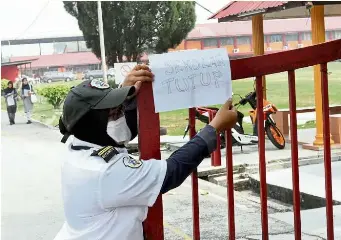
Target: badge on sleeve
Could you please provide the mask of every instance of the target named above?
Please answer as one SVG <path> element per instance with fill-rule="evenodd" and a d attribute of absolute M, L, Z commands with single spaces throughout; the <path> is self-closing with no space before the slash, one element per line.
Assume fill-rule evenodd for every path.
<path fill-rule="evenodd" d="M 97 79 L 95 79 L 90 82 L 91 87 L 99 89 L 106 89 L 110 88 L 109 84 L 106 83 L 101 80 Z"/>
<path fill-rule="evenodd" d="M 112 146 L 107 146 L 95 151 L 90 155 L 93 156 L 98 156 L 102 158 L 107 162 L 108 162 L 119 152 Z"/>
<path fill-rule="evenodd" d="M 131 157 L 124 156 L 126 157 L 123 158 L 123 162 L 126 167 L 134 168 L 138 168 L 142 166 L 141 165 L 144 163 L 140 160 L 137 160 Z"/>

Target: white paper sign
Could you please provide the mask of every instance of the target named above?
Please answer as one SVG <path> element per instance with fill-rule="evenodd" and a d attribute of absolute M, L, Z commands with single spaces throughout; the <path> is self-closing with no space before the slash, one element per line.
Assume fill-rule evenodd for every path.
<path fill-rule="evenodd" d="M 153 83 L 153 91 L 155 107 L 155 112 L 161 112 L 187 108 L 212 105 L 225 103 L 232 95 L 232 88 L 230 64 L 227 50 L 222 48 L 217 49 L 197 50 L 159 54 L 149 56 L 150 68 L 155 75 L 155 79 Z"/>
<path fill-rule="evenodd" d="M 7 102 L 8 106 L 12 106 L 15 105 L 14 95 L 13 94 L 7 97 Z"/>
<path fill-rule="evenodd" d="M 26 97 L 30 96 L 29 95 L 30 90 L 26 89 L 24 89 L 24 94 L 22 94 Z"/>
<path fill-rule="evenodd" d="M 127 75 L 137 64 L 136 62 L 127 62 L 123 63 L 114 63 L 115 75 L 115 80 L 116 84 L 120 84 L 124 80 Z"/>

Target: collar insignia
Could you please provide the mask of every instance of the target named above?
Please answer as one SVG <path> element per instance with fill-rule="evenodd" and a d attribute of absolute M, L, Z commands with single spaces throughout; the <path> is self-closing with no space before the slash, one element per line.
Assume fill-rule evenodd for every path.
<path fill-rule="evenodd" d="M 107 146 L 105 147 L 104 147 L 95 151 L 90 155 L 93 156 L 98 156 L 104 159 L 106 163 L 107 162 L 108 162 L 116 155 L 120 153 L 112 146 Z"/>

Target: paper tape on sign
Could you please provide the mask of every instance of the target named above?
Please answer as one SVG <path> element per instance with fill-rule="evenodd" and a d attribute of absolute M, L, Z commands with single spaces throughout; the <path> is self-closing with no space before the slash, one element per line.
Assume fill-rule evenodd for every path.
<path fill-rule="evenodd" d="M 230 64 L 228 55 L 226 49 L 221 48 L 219 49 L 197 50 L 178 52 L 174 52 L 149 56 L 150 68 L 155 75 L 155 79 L 153 83 L 153 91 L 155 107 L 155 112 L 161 112 L 200 106 L 206 106 L 216 104 L 221 104 L 228 100 L 232 95 L 232 88 Z"/>
<path fill-rule="evenodd" d="M 120 84 L 124 80 L 127 75 L 137 64 L 136 62 L 126 62 L 124 63 L 116 63 L 114 64 L 115 74 L 115 80 L 116 84 Z"/>

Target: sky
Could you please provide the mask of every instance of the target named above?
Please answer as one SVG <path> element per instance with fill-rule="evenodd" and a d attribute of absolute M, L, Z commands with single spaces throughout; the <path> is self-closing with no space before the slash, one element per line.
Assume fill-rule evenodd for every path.
<path fill-rule="evenodd" d="M 0 6 L 1 40 L 13 39 L 32 38 L 63 36 L 73 36 L 82 34 L 78 27 L 76 19 L 67 13 L 64 9 L 62 1 L 56 0 L 1 0 Z M 196 1 L 214 13 L 219 10 L 229 2 L 228 0 L 200 0 Z M 206 20 L 212 14 L 197 5 L 196 6 L 197 23 L 217 22 L 215 20 Z"/>

